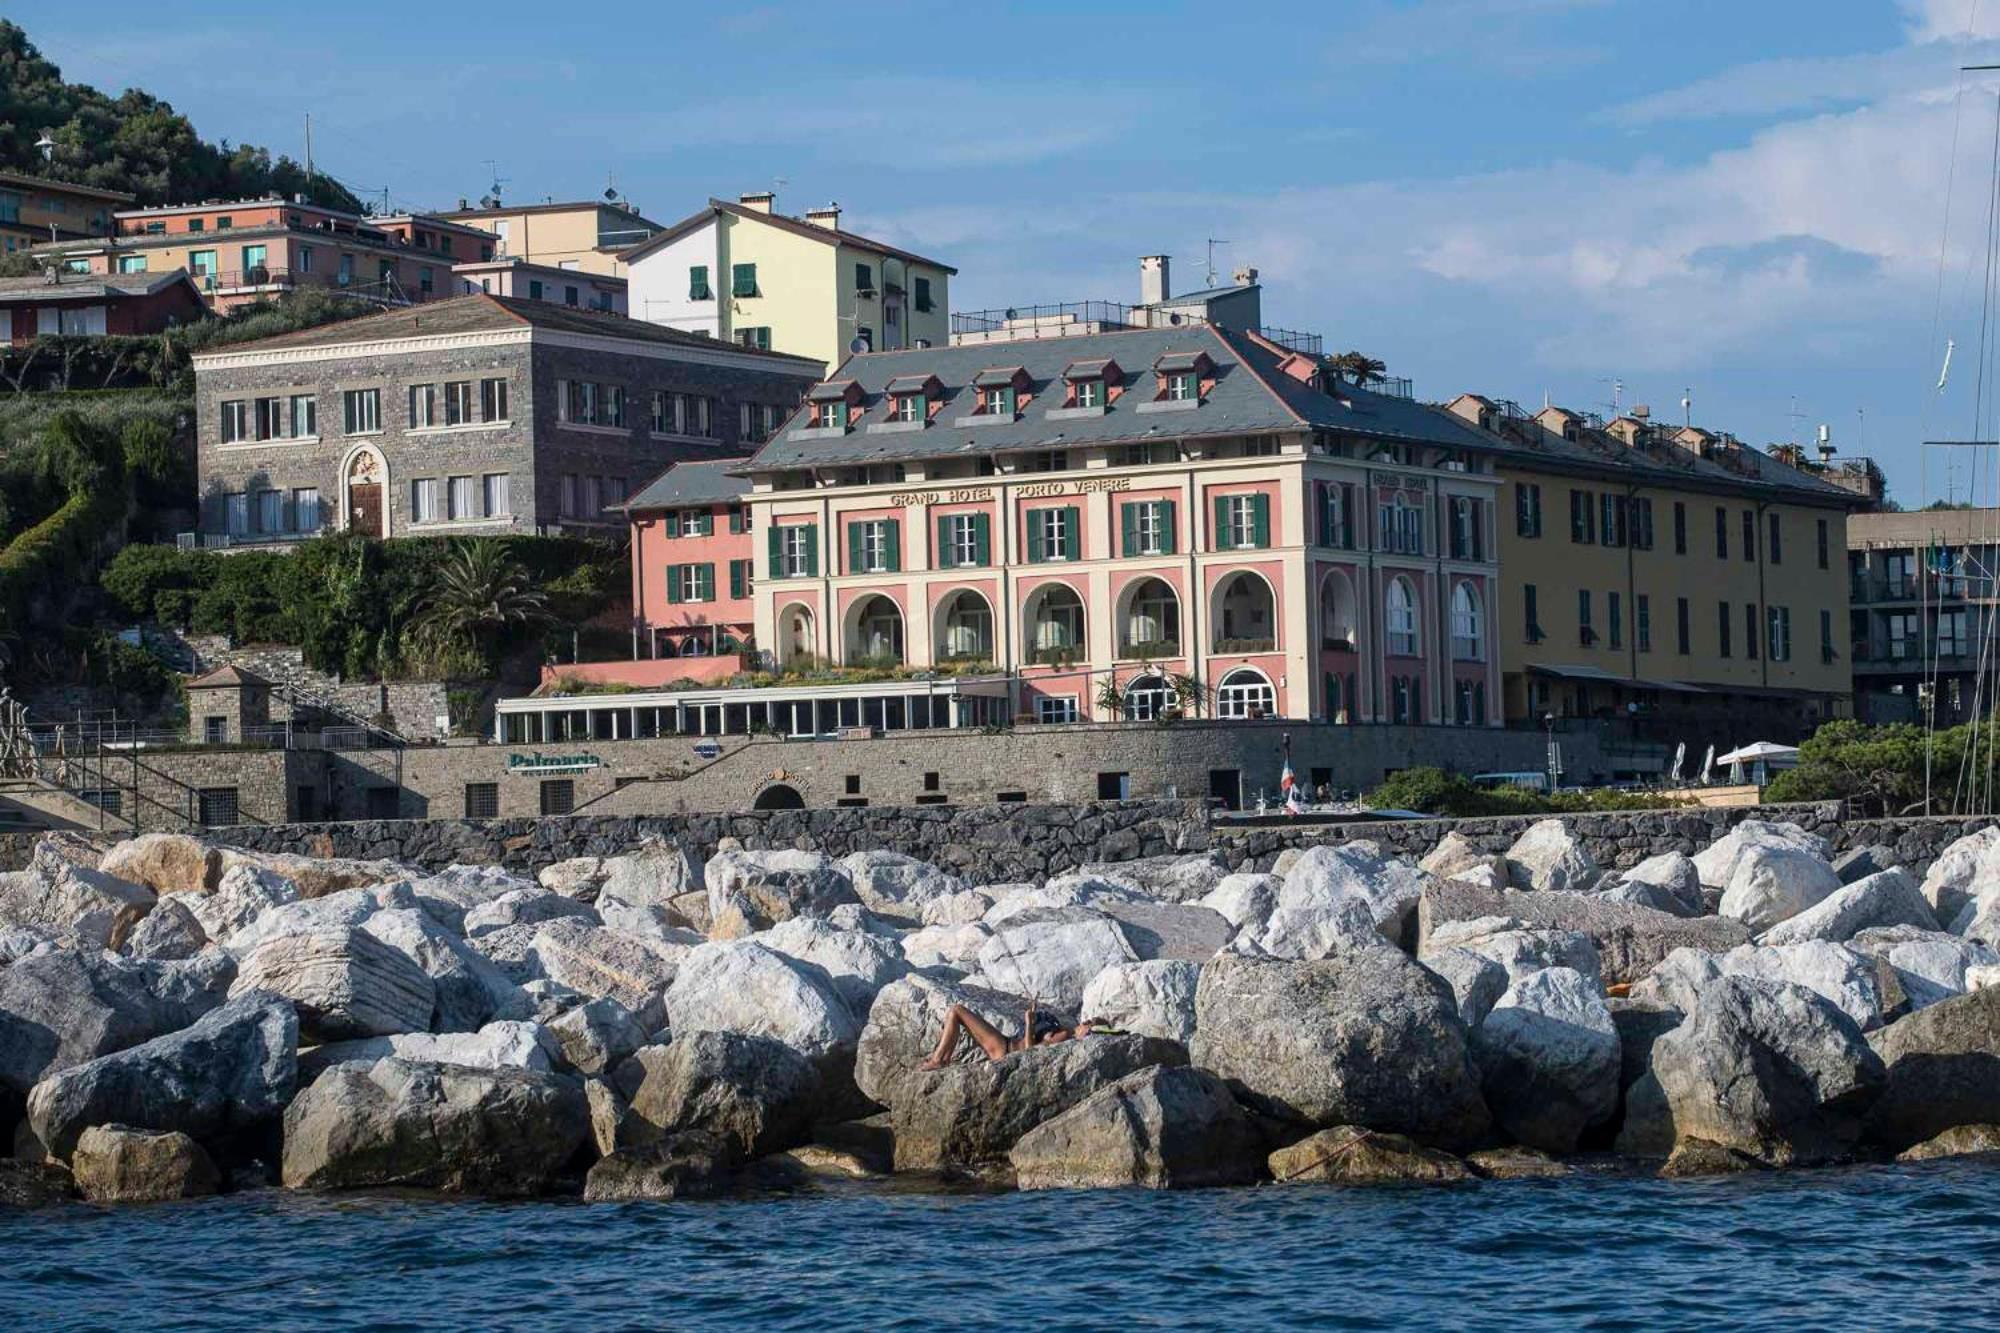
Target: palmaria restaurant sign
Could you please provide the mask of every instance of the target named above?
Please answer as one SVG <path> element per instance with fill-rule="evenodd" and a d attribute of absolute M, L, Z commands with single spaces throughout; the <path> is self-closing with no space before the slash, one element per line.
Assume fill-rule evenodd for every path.
<path fill-rule="evenodd" d="M 507 761 L 507 772 L 526 775 L 573 773 L 593 770 L 603 766 L 603 760 L 592 754 L 568 755 L 544 755 L 538 752 L 533 754 L 509 754 Z"/>

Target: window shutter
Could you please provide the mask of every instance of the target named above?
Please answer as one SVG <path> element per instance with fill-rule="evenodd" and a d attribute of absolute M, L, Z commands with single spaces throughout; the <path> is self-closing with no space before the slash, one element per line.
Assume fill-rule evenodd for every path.
<path fill-rule="evenodd" d="M 1163 553 L 1174 553 L 1178 551 L 1176 515 L 1176 503 L 1171 500 L 1156 502 L 1160 510 Z"/>
<path fill-rule="evenodd" d="M 1121 526 L 1121 554 L 1128 557 L 1140 554 L 1139 507 L 1138 503 L 1125 503 L 1120 506 Z"/>
<path fill-rule="evenodd" d="M 900 522 L 893 520 L 886 522 L 886 564 L 888 572 L 900 572 Z"/>
<path fill-rule="evenodd" d="M 670 510 L 666 513 L 664 523 L 666 538 L 679 538 L 682 534 L 681 516 L 679 511 Z"/>
<path fill-rule="evenodd" d="M 768 573 L 773 578 L 779 578 L 784 576 L 782 553 L 782 545 L 783 529 L 775 524 L 768 529 Z"/>
<path fill-rule="evenodd" d="M 667 603 L 672 604 L 677 604 L 682 600 L 680 594 L 680 573 L 681 567 L 677 565 L 668 565 L 666 571 Z"/>
<path fill-rule="evenodd" d="M 1027 560 L 1032 563 L 1044 560 L 1044 510 L 1034 509 L 1027 512 Z"/>
<path fill-rule="evenodd" d="M 1474 500 L 1471 504 L 1471 533 L 1472 543 L 1471 558 L 1475 560 L 1483 560 L 1483 503 Z"/>
<path fill-rule="evenodd" d="M 1342 484 L 1339 489 L 1340 511 L 1340 526 L 1344 545 L 1351 549 L 1355 542 L 1354 517 L 1354 487 L 1349 484 Z"/>
<path fill-rule="evenodd" d="M 1265 548 L 1270 545 L 1269 510 L 1269 495 L 1259 494 L 1252 497 L 1253 543 L 1256 547 Z"/>
<path fill-rule="evenodd" d="M 817 523 L 803 525 L 806 539 L 806 558 L 807 576 L 812 577 L 819 577 L 820 567 Z"/>
<path fill-rule="evenodd" d="M 935 556 L 933 563 L 934 568 L 950 568 L 955 566 L 955 556 L 950 540 L 950 518 L 939 518 L 936 522 L 936 533 Z"/>
<path fill-rule="evenodd" d="M 741 599 L 747 595 L 744 562 L 737 560 L 732 560 L 729 565 L 730 577 L 730 598 L 735 599 Z"/>
<path fill-rule="evenodd" d="M 975 555 L 977 564 L 982 567 L 991 565 L 990 542 L 990 516 L 984 513 L 974 514 Z"/>
<path fill-rule="evenodd" d="M 1067 560 L 1077 560 L 1080 554 L 1080 511 L 1078 507 L 1070 506 L 1064 508 L 1065 517 L 1063 558 Z"/>
<path fill-rule="evenodd" d="M 863 523 L 850 521 L 847 526 L 847 573 L 853 574 L 863 571 L 865 551 L 864 538 L 865 527 Z"/>
<path fill-rule="evenodd" d="M 1211 535 L 1211 550 L 1226 549 L 1229 530 L 1227 497 L 1217 495 L 1212 502 L 1214 523 Z"/>
<path fill-rule="evenodd" d="M 702 563 L 696 567 L 696 580 L 697 600 L 707 602 L 715 600 L 715 568 L 713 563 Z"/>

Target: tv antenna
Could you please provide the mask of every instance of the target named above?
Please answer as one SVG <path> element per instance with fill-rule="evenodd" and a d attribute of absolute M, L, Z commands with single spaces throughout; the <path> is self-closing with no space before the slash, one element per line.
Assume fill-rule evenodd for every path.
<path fill-rule="evenodd" d="M 1684 427 L 1691 427 L 1691 419 L 1692 397 L 1691 387 L 1684 387 L 1683 396 L 1681 400 L 1681 404 L 1683 411 Z"/>
<path fill-rule="evenodd" d="M 1790 443 L 1797 446 L 1797 427 L 1806 415 L 1799 410 L 1797 395 L 1793 394 L 1790 399 L 1790 409 L 1787 415 L 1790 422 Z"/>
<path fill-rule="evenodd" d="M 602 195 L 606 201 L 616 203 L 621 196 L 616 186 L 614 174 L 607 172 L 607 185 Z"/>
<path fill-rule="evenodd" d="M 487 159 L 484 163 L 487 169 L 491 182 L 488 194 L 480 200 L 482 206 L 488 208 L 496 208 L 500 205 L 503 187 L 508 181 L 497 176 L 497 160 Z"/>
<path fill-rule="evenodd" d="M 1610 417 L 1614 419 L 1620 415 L 1622 394 L 1624 389 L 1622 378 L 1599 378 L 1598 383 L 1609 383 L 1612 387 L 1608 405 L 1610 409 Z"/>
<path fill-rule="evenodd" d="M 1206 239 L 1206 287 L 1213 288 L 1217 283 L 1217 271 L 1215 265 L 1215 251 L 1217 246 L 1231 244 L 1228 240 L 1219 239 L 1211 237 Z"/>

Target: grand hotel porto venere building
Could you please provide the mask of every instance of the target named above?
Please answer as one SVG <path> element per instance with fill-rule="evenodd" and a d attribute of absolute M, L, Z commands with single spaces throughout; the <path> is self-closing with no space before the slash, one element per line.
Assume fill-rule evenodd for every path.
<path fill-rule="evenodd" d="M 751 458 L 677 464 L 630 500 L 636 661 L 553 668 L 544 697 L 502 703 L 501 740 L 572 739 L 557 693 L 593 680 L 660 692 L 622 695 L 613 725 L 641 734 L 770 728 L 782 734 L 823 734 L 847 726 L 940 726 L 1142 720 L 1188 706 L 1214 717 L 1499 727 L 1500 671 L 1495 645 L 1497 461 L 1507 441 L 1442 411 L 1330 377 L 1321 360 L 1250 332 L 1197 323 L 854 355 Z M 873 687 L 840 681 L 838 667 L 901 667 Z M 777 672 L 778 688 L 732 685 L 740 672 Z"/>

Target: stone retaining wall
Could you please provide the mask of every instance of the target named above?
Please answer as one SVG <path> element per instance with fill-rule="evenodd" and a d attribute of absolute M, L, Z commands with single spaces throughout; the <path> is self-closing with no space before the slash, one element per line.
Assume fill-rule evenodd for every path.
<path fill-rule="evenodd" d="M 618 815 L 484 820 L 389 820 L 241 827 L 217 831 L 218 839 L 251 849 L 323 856 L 381 857 L 438 869 L 453 862 L 502 865 L 527 872 L 568 857 L 617 853 L 648 836 L 676 837 L 704 856 L 726 835 L 752 848 L 797 847 L 842 855 L 862 848 L 901 851 L 994 883 L 1043 877 L 1094 861 L 1118 861 L 1173 852 L 1220 851 L 1234 870 L 1266 870 L 1284 849 L 1369 838 L 1410 859 L 1422 857 L 1449 832 L 1457 831 L 1485 850 L 1502 851 L 1538 817 L 1216 826 L 1198 801 L 846 808 L 645 816 Z M 1991 816 L 1841 821 L 1838 802 L 1720 809 L 1696 808 L 1565 816 L 1603 865 L 1620 868 L 1667 851 L 1697 852 L 1747 818 L 1792 821 L 1828 839 L 1836 853 L 1864 845 L 1887 845 L 1899 861 L 1920 875 L 1951 841 L 1997 821 Z M 23 866 L 33 844 L 33 835 L 0 835 L 0 869 Z"/>

